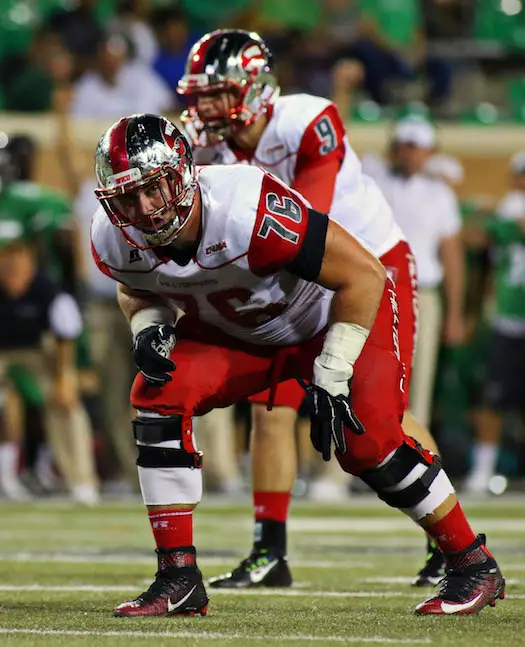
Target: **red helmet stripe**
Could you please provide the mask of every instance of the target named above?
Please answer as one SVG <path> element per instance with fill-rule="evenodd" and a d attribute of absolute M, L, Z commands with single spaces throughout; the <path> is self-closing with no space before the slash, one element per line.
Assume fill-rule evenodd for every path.
<path fill-rule="evenodd" d="M 207 52 L 210 47 L 215 41 L 218 32 L 212 32 L 209 36 L 209 38 L 203 39 L 199 47 L 196 51 L 192 50 L 187 72 L 187 74 L 199 74 L 204 72 L 204 65 Z"/>
<path fill-rule="evenodd" d="M 109 158 L 114 174 L 129 170 L 130 166 L 127 149 L 127 130 L 130 119 L 128 118 L 122 118 L 113 129 L 110 135 L 109 148 Z"/>

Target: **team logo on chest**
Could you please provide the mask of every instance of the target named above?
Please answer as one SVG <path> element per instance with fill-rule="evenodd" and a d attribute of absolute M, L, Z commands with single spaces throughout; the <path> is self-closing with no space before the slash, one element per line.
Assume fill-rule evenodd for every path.
<path fill-rule="evenodd" d="M 205 255 L 208 256 L 222 251 L 227 248 L 227 244 L 225 240 L 218 242 L 206 247 L 205 251 Z"/>

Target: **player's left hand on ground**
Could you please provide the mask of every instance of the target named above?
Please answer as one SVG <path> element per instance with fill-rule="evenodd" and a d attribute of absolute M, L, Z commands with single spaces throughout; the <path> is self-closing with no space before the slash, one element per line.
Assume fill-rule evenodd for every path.
<path fill-rule="evenodd" d="M 312 383 L 308 385 L 301 383 L 306 392 L 307 401 L 310 413 L 311 427 L 310 435 L 312 444 L 317 451 L 321 453 L 323 460 L 330 461 L 332 440 L 337 451 L 343 454 L 346 450 L 345 426 L 356 434 L 363 434 L 365 431 L 363 426 L 351 408 L 349 395 L 340 394 L 334 397 L 323 388 Z"/>
<path fill-rule="evenodd" d="M 161 387 L 172 379 L 170 372 L 175 371 L 175 363 L 169 358 L 176 342 L 174 326 L 165 324 L 151 326 L 140 331 L 134 339 L 133 348 L 133 356 L 136 365 L 150 386 Z"/>

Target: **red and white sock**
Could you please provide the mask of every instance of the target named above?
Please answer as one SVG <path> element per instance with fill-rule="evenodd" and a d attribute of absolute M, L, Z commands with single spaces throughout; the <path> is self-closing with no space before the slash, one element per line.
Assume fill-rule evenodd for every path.
<path fill-rule="evenodd" d="M 148 512 L 148 516 L 157 547 L 161 549 L 170 549 L 180 547 L 193 546 L 193 509 L 188 509 L 166 510 L 158 509 L 157 510 Z"/>
<path fill-rule="evenodd" d="M 436 543 L 439 549 L 446 555 L 460 552 L 466 548 L 475 541 L 476 537 L 463 511 L 459 502 L 457 502 L 453 509 L 442 519 L 425 528 L 427 533 Z"/>
<path fill-rule="evenodd" d="M 267 519 L 285 523 L 287 520 L 291 494 L 290 492 L 253 492 L 253 502 L 256 521 L 261 521 Z"/>

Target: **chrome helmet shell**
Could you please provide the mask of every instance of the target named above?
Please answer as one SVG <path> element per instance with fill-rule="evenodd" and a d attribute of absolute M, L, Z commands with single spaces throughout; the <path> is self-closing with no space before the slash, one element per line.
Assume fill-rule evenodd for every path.
<path fill-rule="evenodd" d="M 235 29 L 222 29 L 207 34 L 194 45 L 187 59 L 185 73 L 178 84 L 177 92 L 188 99 L 188 109 L 182 113 L 181 119 L 196 146 L 208 144 L 207 133 L 213 133 L 215 141 L 227 138 L 239 129 L 249 125 L 266 112 L 279 96 L 280 91 L 275 72 L 272 52 L 258 33 Z M 196 97 L 201 94 L 217 92 L 221 90 L 227 90 L 232 92 L 235 99 L 225 107 L 224 112 L 221 116 L 208 119 L 199 114 Z"/>
<path fill-rule="evenodd" d="M 186 223 L 195 199 L 196 184 L 194 167 L 190 145 L 178 128 L 164 117 L 148 114 L 138 114 L 123 118 L 114 124 L 102 135 L 95 152 L 95 171 L 98 183 L 95 193 L 113 225 L 119 228 L 129 245 L 144 249 L 168 244 L 175 240 Z M 139 216 L 130 217 L 130 213 L 136 214 L 136 205 L 144 191 L 154 198 L 155 207 Z"/>

